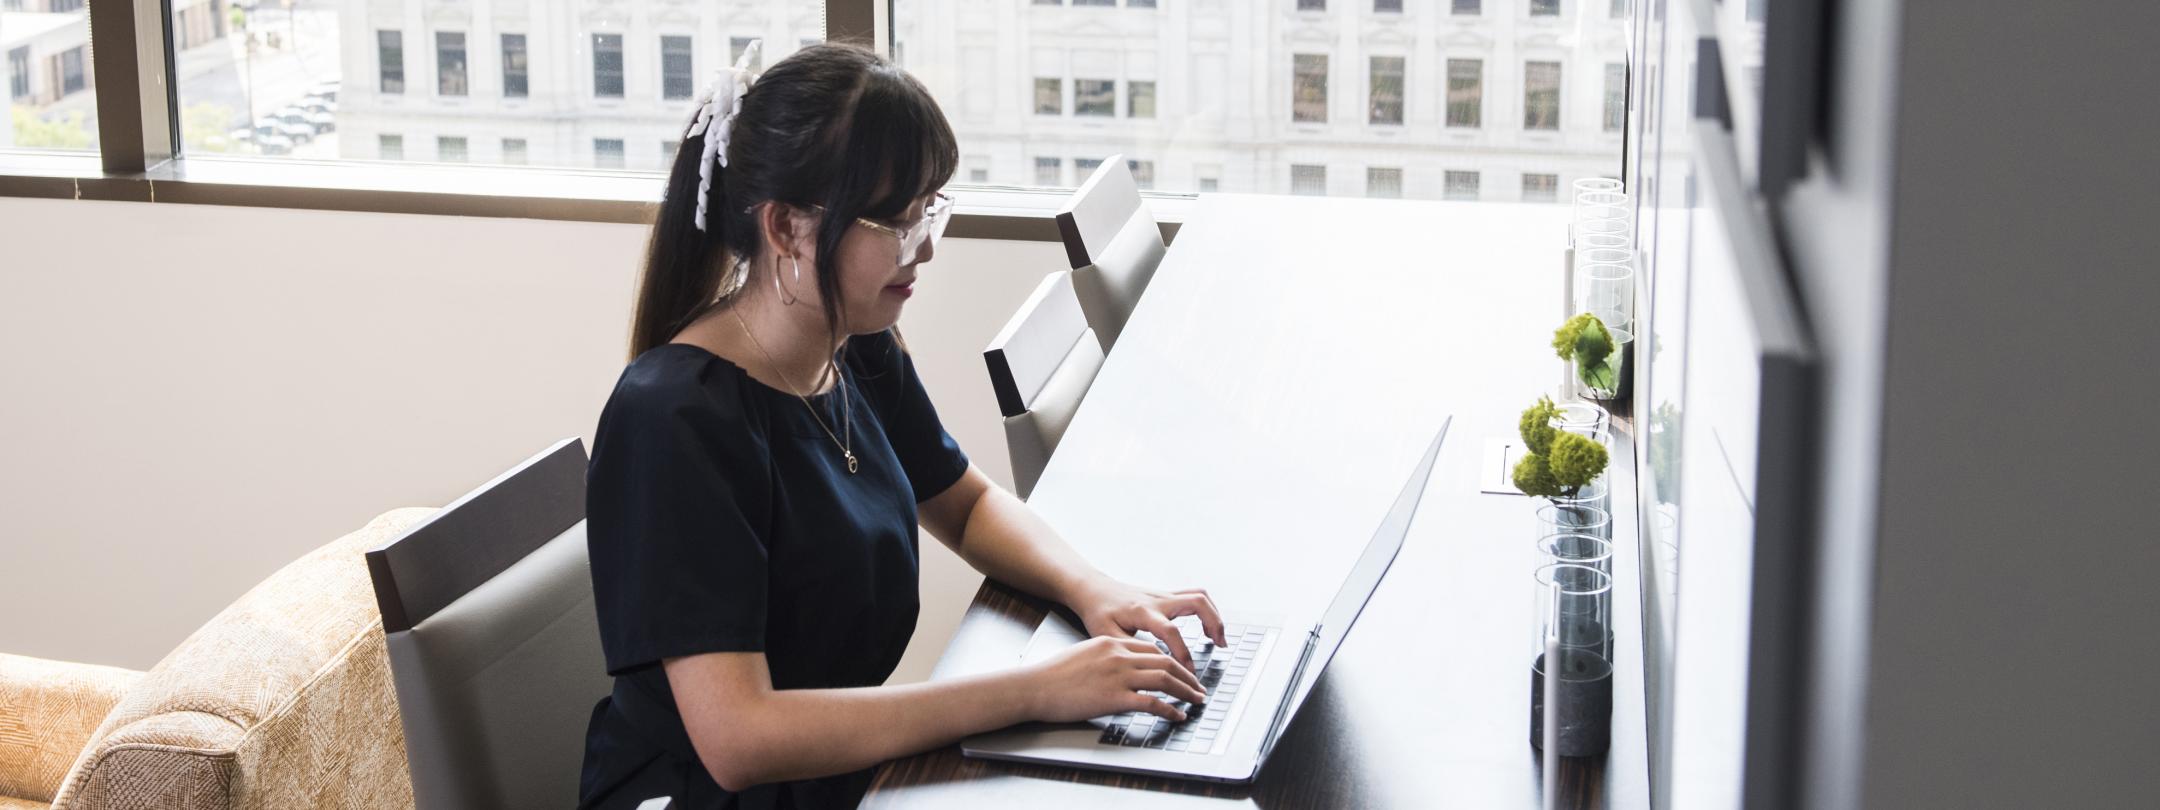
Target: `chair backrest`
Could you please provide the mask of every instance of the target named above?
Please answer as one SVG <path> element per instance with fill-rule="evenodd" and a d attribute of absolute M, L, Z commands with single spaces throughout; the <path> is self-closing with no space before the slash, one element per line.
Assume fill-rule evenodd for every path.
<path fill-rule="evenodd" d="M 590 707 L 611 688 L 602 655 L 588 567 L 584 520 L 586 455 L 580 439 L 563 440 L 468 494 L 366 556 L 381 610 L 418 810 L 437 808 L 516 808 L 565 805 L 575 802 Z"/>
<path fill-rule="evenodd" d="M 1166 250 L 1159 228 L 1144 204 L 1124 156 L 1116 154 L 1105 160 L 1062 206 L 1056 217 L 1074 274 L 1075 291 L 1104 352 L 1111 349 L 1152 278 Z"/>
<path fill-rule="evenodd" d="M 1026 498 L 1103 362 L 1104 355 L 1080 309 L 1069 271 L 1058 271 L 1047 276 L 992 341 L 983 354 L 1005 423 L 1017 494 Z"/>

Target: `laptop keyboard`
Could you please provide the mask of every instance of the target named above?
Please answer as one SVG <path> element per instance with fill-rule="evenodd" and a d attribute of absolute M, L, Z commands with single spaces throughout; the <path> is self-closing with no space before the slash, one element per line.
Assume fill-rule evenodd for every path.
<path fill-rule="evenodd" d="M 1225 623 L 1224 631 L 1227 645 L 1216 645 L 1202 635 L 1196 622 L 1176 623 L 1193 658 L 1195 671 L 1210 699 L 1203 705 L 1193 705 L 1157 691 L 1142 692 L 1185 711 L 1188 718 L 1180 724 L 1140 710 L 1112 716 L 1098 740 L 1100 744 L 1204 754 L 1212 749 L 1218 737 L 1225 734 L 1224 721 L 1246 683 L 1266 632 L 1265 628 Z"/>

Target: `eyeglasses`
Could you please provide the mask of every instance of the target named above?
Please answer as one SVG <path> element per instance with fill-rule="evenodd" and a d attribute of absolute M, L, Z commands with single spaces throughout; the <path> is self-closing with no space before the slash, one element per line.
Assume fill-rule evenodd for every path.
<path fill-rule="evenodd" d="M 952 198 L 941 192 L 935 194 L 931 202 L 926 205 L 921 220 L 904 227 L 896 227 L 861 217 L 855 218 L 855 224 L 895 237 L 899 243 L 897 265 L 903 267 L 917 262 L 926 252 L 933 251 L 947 223 L 953 203 Z M 823 211 L 821 206 L 811 206 Z"/>

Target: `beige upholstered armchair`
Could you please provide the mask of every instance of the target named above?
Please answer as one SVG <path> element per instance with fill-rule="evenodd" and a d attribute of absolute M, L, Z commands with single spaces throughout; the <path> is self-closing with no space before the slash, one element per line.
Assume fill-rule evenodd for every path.
<path fill-rule="evenodd" d="M 206 810 L 220 808 L 410 808 L 413 802 L 404 744 L 379 615 L 363 555 L 435 510 L 411 507 L 384 513 L 364 527 L 285 566 L 216 616 L 147 672 L 0 655 L 0 810 L 123 808 Z"/>

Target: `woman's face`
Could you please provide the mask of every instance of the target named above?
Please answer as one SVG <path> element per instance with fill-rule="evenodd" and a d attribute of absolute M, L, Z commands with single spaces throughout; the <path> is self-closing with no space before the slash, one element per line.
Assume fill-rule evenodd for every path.
<path fill-rule="evenodd" d="M 845 322 L 842 327 L 849 334 L 869 334 L 884 331 L 898 322 L 904 304 L 912 294 L 918 268 L 933 258 L 933 249 L 927 244 L 917 250 L 912 263 L 906 266 L 899 265 L 899 255 L 902 249 L 899 237 L 859 223 L 851 223 L 841 241 L 837 253 L 838 290 L 844 305 Z M 904 232 L 920 223 L 929 200 L 925 198 L 908 207 L 909 215 L 901 219 L 872 221 Z"/>

